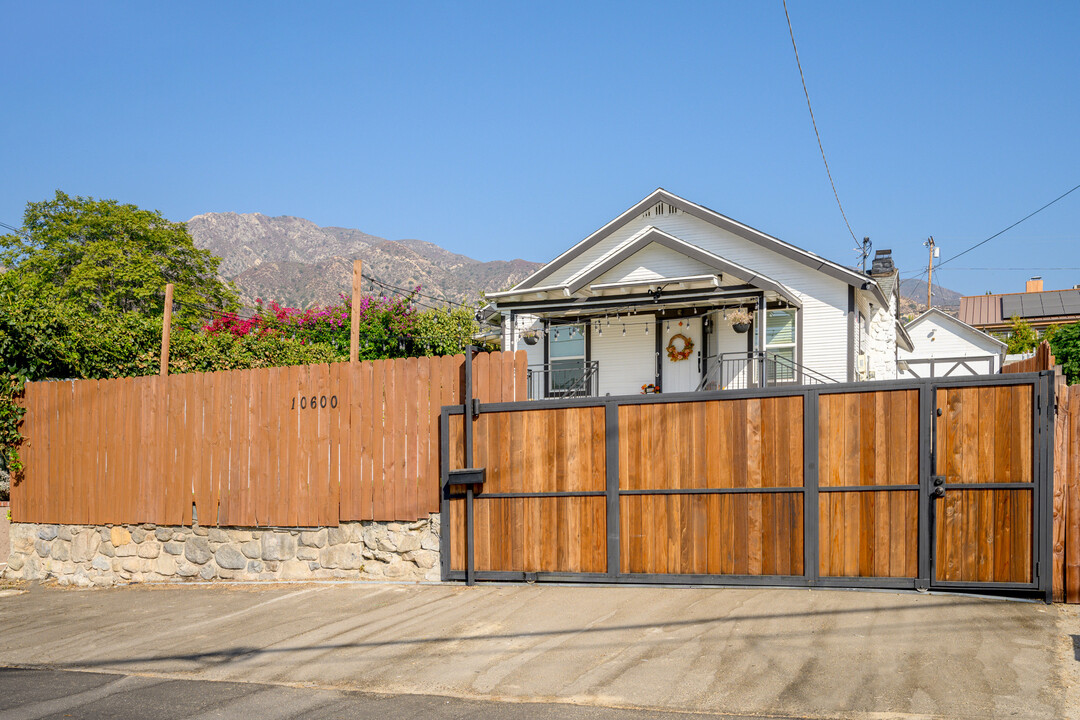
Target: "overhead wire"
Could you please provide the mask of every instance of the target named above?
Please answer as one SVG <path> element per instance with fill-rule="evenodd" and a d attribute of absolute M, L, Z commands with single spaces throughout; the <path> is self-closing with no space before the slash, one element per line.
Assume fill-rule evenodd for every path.
<path fill-rule="evenodd" d="M 966 249 L 935 265 L 935 270 L 941 267 L 989 242 L 1017 226 L 1063 199 L 1080 188 L 1079 183 L 1067 191 L 1003 229 L 995 233 L 983 240 L 974 244 Z M 929 270 L 924 270 L 908 277 L 913 278 L 917 278 L 927 274 Z"/>
<path fill-rule="evenodd" d="M 783 5 L 793 48 L 811 120 L 819 148 L 836 201 L 848 230 L 857 245 L 859 242 L 847 218 L 838 194 L 836 187 L 824 150 L 820 134 L 813 111 L 794 35 L 786 0 L 783 0 Z"/>

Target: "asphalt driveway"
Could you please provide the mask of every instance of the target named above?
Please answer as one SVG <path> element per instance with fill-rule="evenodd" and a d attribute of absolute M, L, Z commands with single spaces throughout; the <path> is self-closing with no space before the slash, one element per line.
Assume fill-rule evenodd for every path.
<path fill-rule="evenodd" d="M 26 593 L 0 598 L 0 666 L 304 687 L 325 690 L 451 697 L 456 699 L 574 704 L 582 706 L 817 718 L 991 717 L 1058 718 L 1080 716 L 1074 693 L 1080 674 L 1073 637 L 1080 638 L 1080 615 L 1072 608 L 964 597 L 893 593 L 779 589 L 578 588 L 542 586 L 428 586 L 380 584 L 153 586 L 81 591 L 33 586 Z"/>

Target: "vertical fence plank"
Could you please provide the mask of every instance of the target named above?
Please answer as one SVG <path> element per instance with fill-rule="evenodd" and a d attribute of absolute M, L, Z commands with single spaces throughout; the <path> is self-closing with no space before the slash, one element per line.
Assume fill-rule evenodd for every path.
<path fill-rule="evenodd" d="M 354 413 L 359 413 L 360 423 L 360 443 L 359 510 L 357 520 L 370 520 L 374 519 L 373 502 L 374 471 L 373 467 L 374 419 L 376 415 L 374 407 L 374 365 L 370 360 L 360 365 L 360 390 L 359 399 L 354 402 Z"/>

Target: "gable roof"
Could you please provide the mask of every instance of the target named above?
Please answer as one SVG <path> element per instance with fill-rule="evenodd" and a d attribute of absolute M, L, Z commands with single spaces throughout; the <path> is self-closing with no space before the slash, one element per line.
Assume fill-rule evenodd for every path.
<path fill-rule="evenodd" d="M 883 305 L 888 306 L 888 301 L 877 282 L 865 274 L 830 261 L 704 207 L 659 188 L 619 216 L 542 267 L 516 286 L 513 290 L 522 290 L 535 287 L 545 276 L 562 267 L 625 225 L 636 217 L 660 203 L 666 203 L 689 215 L 696 217 L 736 236 L 840 280 L 859 289 L 868 289 L 875 293 Z"/>
<path fill-rule="evenodd" d="M 794 294 L 780 283 L 762 274 L 727 260 L 652 226 L 648 226 L 590 266 L 570 278 L 566 283 L 566 290 L 572 294 L 580 291 L 592 282 L 651 244 L 657 244 L 703 264 L 721 274 L 726 273 L 754 287 L 775 292 L 797 307 L 802 307 Z"/>
<path fill-rule="evenodd" d="M 936 308 L 931 308 L 909 322 L 903 327 L 910 332 L 914 327 L 932 316 L 947 325 L 951 325 L 959 335 L 965 335 L 977 341 L 988 341 L 1005 349 L 1006 343 Z"/>

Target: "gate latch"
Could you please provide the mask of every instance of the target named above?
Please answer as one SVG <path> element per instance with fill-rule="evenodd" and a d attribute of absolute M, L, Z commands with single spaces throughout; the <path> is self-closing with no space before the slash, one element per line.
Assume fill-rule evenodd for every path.
<path fill-rule="evenodd" d="M 945 480 L 945 476 L 939 476 L 932 476 L 932 480 L 933 488 L 930 494 L 930 498 L 940 498 L 945 496 L 945 490 L 944 486 Z"/>

